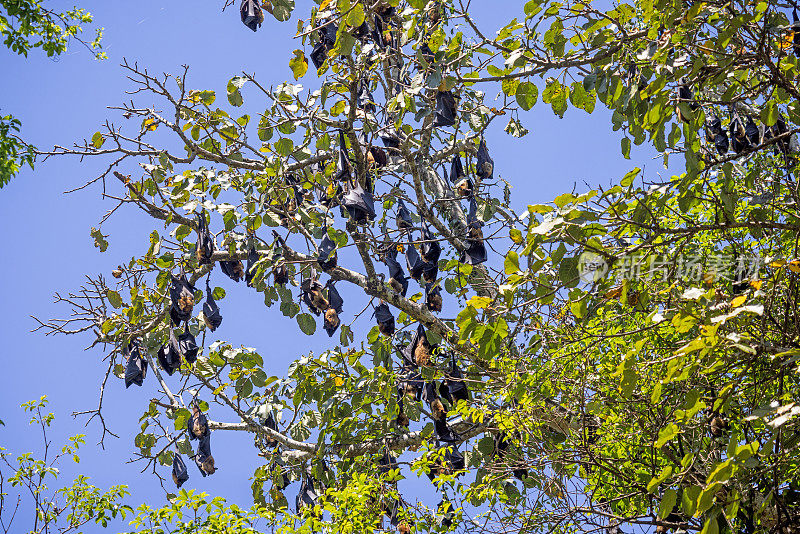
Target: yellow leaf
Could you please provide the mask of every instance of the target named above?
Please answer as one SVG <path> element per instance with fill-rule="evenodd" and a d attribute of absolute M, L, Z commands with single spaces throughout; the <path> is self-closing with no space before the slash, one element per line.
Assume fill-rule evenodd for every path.
<path fill-rule="evenodd" d="M 488 297 L 474 296 L 467 301 L 467 305 L 474 307 L 472 308 L 480 309 L 484 308 L 490 304 L 492 300 Z"/>
<path fill-rule="evenodd" d="M 731 308 L 736 308 L 740 306 L 745 302 L 747 297 L 743 295 L 735 297 L 731 303 Z"/>
<path fill-rule="evenodd" d="M 763 281 L 764 280 L 752 280 L 754 281 L 750 281 L 750 286 L 757 290 L 758 290 L 762 287 Z"/>
<path fill-rule="evenodd" d="M 786 263 L 784 260 L 777 260 L 770 263 L 769 266 L 776 269 L 783 267 Z"/>
<path fill-rule="evenodd" d="M 144 121 L 143 126 L 143 130 L 146 131 L 154 131 L 158 128 L 158 123 L 155 118 L 149 118 Z"/>
<path fill-rule="evenodd" d="M 321 11 L 328 7 L 332 0 L 323 0 L 320 5 L 319 8 L 320 12 Z"/>
<path fill-rule="evenodd" d="M 337 387 L 341 387 L 344 383 L 344 381 L 341 377 L 337 376 L 336 376 L 334 380 L 335 384 Z"/>
<path fill-rule="evenodd" d="M 800 260 L 793 260 L 788 264 L 788 268 L 793 272 L 796 273 L 800 273 Z"/>

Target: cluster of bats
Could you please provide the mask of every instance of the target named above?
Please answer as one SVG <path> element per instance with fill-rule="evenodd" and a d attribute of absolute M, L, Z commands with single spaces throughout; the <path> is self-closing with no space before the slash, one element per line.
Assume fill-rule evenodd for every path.
<path fill-rule="evenodd" d="M 434 423 L 436 438 L 442 450 L 430 467 L 429 477 L 432 481 L 440 474 L 460 473 L 465 467 L 464 457 L 455 446 L 462 440 L 448 424 L 446 402 L 451 409 L 459 400 L 469 399 L 469 390 L 454 356 L 429 343 L 424 326 L 419 324 L 409 343 L 397 348 L 401 361 L 401 379 L 397 388 L 399 412 L 395 422 L 400 429 L 408 429 L 410 421 L 403 408 L 404 402 L 425 402 Z M 395 220 L 401 238 L 379 248 L 379 257 L 388 269 L 388 287 L 404 298 L 407 294 L 411 278 L 424 290 L 426 308 L 435 313 L 441 312 L 443 304 L 438 278 L 438 264 L 442 251 L 441 243 L 422 216 L 418 225 L 403 199 L 398 198 Z M 370 223 L 376 216 L 374 201 L 375 172 L 388 163 L 392 155 L 399 153 L 400 137 L 383 129 L 380 135 L 383 148 L 363 142 L 368 173 L 359 181 L 343 132 L 339 132 L 339 147 L 332 186 L 317 199 L 327 209 L 339 205 L 342 217 L 357 225 Z M 191 365 L 197 358 L 198 346 L 188 327 L 195 303 L 195 288 L 187 279 L 182 266 L 180 276 L 171 275 L 169 312 L 171 324 L 168 341 L 158 350 L 158 363 L 171 376 L 185 361 Z M 459 256 L 462 263 L 476 265 L 488 260 L 473 182 L 456 152 L 450 165 L 449 179 L 456 197 L 468 201 L 467 226 L 462 237 L 466 247 Z M 300 284 L 300 300 L 316 316 L 322 315 L 326 332 L 331 337 L 340 326 L 343 300 L 336 288 L 334 275 L 323 285 L 314 272 Z M 199 442 L 193 459 L 204 477 L 217 471 L 210 447 L 210 433 L 206 417 L 195 402 L 187 427 L 190 438 Z M 372 41 L 380 47 L 399 47 L 394 32 L 384 32 L 385 27 L 392 24 L 393 7 L 378 2 L 371 22 L 367 20 L 354 34 L 358 39 Z M 198 213 L 196 227 L 198 238 L 194 253 L 198 266 L 214 265 L 215 240 L 209 229 L 205 213 Z M 260 255 L 251 243 L 246 266 L 238 259 L 219 261 L 222 272 L 236 282 L 243 280 L 251 287 Z M 126 388 L 132 384 L 142 385 L 147 369 L 147 361 L 142 357 L 138 343 L 133 341 L 122 350 L 128 361 L 125 376 Z M 456 100 L 450 91 L 436 91 L 433 126 L 445 127 L 455 125 L 457 112 Z M 318 40 L 310 57 L 318 69 L 336 43 L 337 26 L 330 20 L 317 29 Z M 316 261 L 322 272 L 331 273 L 338 266 L 337 243 L 327 234 L 327 216 L 324 236 L 318 245 Z M 209 286 L 210 272 L 201 319 L 212 332 L 222 323 L 222 315 Z M 316 503 L 322 484 L 306 472 L 296 501 L 297 509 Z M 284 179 L 292 191 L 284 206 L 286 213 L 295 212 L 308 198 L 308 191 L 293 174 Z M 388 304 L 382 300 L 373 310 L 380 334 L 390 337 L 395 335 L 395 320 Z M 475 175 L 482 180 L 492 180 L 495 165 L 482 138 L 477 150 Z M 242 22 L 255 32 L 265 18 L 261 7 L 256 0 L 243 0 L 241 6 Z M 444 380 L 425 382 L 420 369 L 434 366 L 434 356 L 448 362 Z M 408 523 L 400 519 L 403 505 L 399 499 L 383 510 L 400 532 L 409 532 Z M 287 285 L 291 275 L 276 246 L 279 258 L 273 262 L 272 273 L 276 284 Z M 188 472 L 180 454 L 174 454 L 172 478 L 179 488 L 188 480 Z M 375 112 L 375 103 L 367 83 L 359 83 L 358 104 L 365 112 Z M 447 526 L 453 515 L 453 505 L 444 497 L 438 508 Z M 386 473 L 397 460 L 387 449 L 378 466 L 381 473 Z M 504 435 L 496 435 L 496 455 L 503 457 L 509 445 Z M 270 413 L 263 425 L 278 432 L 274 417 Z M 424 45 L 420 51 L 432 61 L 433 53 Z M 406 273 L 398 258 L 400 252 L 405 252 Z M 272 231 L 280 248 L 286 246 L 280 235 Z M 524 470 L 514 470 L 514 475 L 522 479 Z M 267 444 L 277 448 L 278 442 L 269 438 Z M 175 335 L 181 324 L 185 323 L 183 333 Z M 288 484 L 286 479 L 278 490 L 282 491 Z M 288 226 L 288 218 L 281 221 L 283 226 Z M 434 11 L 429 19 L 438 18 Z"/>
<path fill-rule="evenodd" d="M 706 120 L 705 129 L 705 135 L 707 142 L 713 146 L 719 156 L 725 156 L 731 151 L 738 156 L 762 144 L 777 138 L 775 142 L 774 151 L 775 155 L 782 154 L 788 165 L 792 165 L 792 159 L 788 155 L 790 148 L 790 141 L 789 130 L 784 116 L 780 114 L 772 126 L 759 127 L 750 115 L 743 117 L 735 107 L 731 107 L 729 124 L 727 130 L 723 127 L 721 118 L 713 112 Z M 796 57 L 800 57 L 800 20 L 796 9 L 792 11 L 791 39 L 792 51 Z M 676 101 L 688 103 L 690 108 L 693 112 L 699 108 L 699 103 L 695 101 L 692 89 L 685 83 L 681 83 L 676 92 Z M 678 106 L 675 111 L 680 120 L 688 123 L 688 118 L 683 116 Z M 637 75 L 637 68 L 629 69 L 629 75 Z"/>

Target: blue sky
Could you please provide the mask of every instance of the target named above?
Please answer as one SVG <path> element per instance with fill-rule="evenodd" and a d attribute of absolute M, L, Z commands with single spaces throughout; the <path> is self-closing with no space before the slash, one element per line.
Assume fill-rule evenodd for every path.
<path fill-rule="evenodd" d="M 152 227 L 140 213 L 127 209 L 102 227 L 111 244 L 105 254 L 94 248 L 89 231 L 112 205 L 102 201 L 99 185 L 67 196 L 62 193 L 99 174 L 104 162 L 61 158 L 38 164 L 35 172 L 24 171 L 0 192 L 0 226 L 4 231 L 3 259 L 0 263 L 0 337 L 3 341 L 4 386 L 0 392 L 0 445 L 20 453 L 38 446 L 40 438 L 17 407 L 23 402 L 47 394 L 58 419 L 52 437 L 57 445 L 67 435 L 87 433 L 81 464 L 64 469 L 64 476 L 86 473 L 98 487 L 126 482 L 133 493 L 130 503 L 162 503 L 163 492 L 152 475 L 139 473 L 143 466 L 126 463 L 134 451 L 132 440 L 138 430 L 140 417 L 155 389 L 151 375 L 143 388 L 125 389 L 121 381 L 111 380 L 106 390 L 105 415 L 119 439 L 107 438 L 104 452 L 94 445 L 99 440 L 99 426 L 69 417 L 72 412 L 95 408 L 105 365 L 98 350 L 85 351 L 91 337 L 49 337 L 29 331 L 36 326 L 31 316 L 46 318 L 64 315 L 68 310 L 53 303 L 53 293 L 77 290 L 87 273 L 107 275 L 118 264 L 143 251 Z M 131 86 L 119 64 L 125 58 L 155 72 L 179 73 L 183 64 L 190 65 L 190 87 L 224 92 L 227 80 L 243 71 L 256 74 L 263 85 L 276 85 L 292 77 L 287 62 L 299 42 L 292 39 L 298 15 L 307 16 L 311 2 L 300 0 L 292 22 L 281 24 L 269 18 L 259 32 L 253 34 L 240 23 L 236 8 L 221 12 L 222 0 L 189 3 L 146 0 L 131 2 L 85 0 L 80 5 L 93 13 L 98 25 L 105 27 L 105 47 L 110 59 L 97 63 L 78 45 L 56 61 L 32 52 L 28 60 L 0 50 L 0 114 L 12 113 L 23 121 L 23 136 L 40 147 L 67 145 L 91 136 L 113 112 L 105 108 L 121 104 Z M 592 116 L 571 108 L 562 120 L 541 104 L 522 118 L 531 134 L 520 140 L 507 136 L 498 123 L 487 137 L 497 175 L 512 183 L 512 201 L 517 213 L 528 204 L 547 202 L 570 189 L 585 190 L 584 182 L 606 185 L 638 164 L 650 179 L 663 170 L 647 151 L 635 148 L 630 162 L 620 156 L 620 133 L 611 131 L 609 114 L 599 107 Z M 256 347 L 266 359 L 267 373 L 282 375 L 292 360 L 309 351 L 319 352 L 332 346 L 326 335 L 305 336 L 276 309 L 265 309 L 261 297 L 243 285 L 226 284 L 228 295 L 223 304 L 224 323 L 218 333 L 233 344 Z M 191 465 L 189 486 L 247 506 L 251 502 L 249 478 L 257 464 L 251 437 L 217 432 L 214 437 L 214 452 L 221 469 L 215 476 L 203 479 Z M 470 11 L 491 35 L 513 11 L 498 8 L 498 2 L 474 0 Z M 427 479 L 406 482 L 416 495 L 433 495 Z M 514 5 L 520 14 L 522 2 L 502 2 L 503 7 Z M 314 73 L 300 83 L 317 85 Z M 354 304 L 344 311 L 355 313 L 361 306 Z M 54 1 L 54 8 L 72 7 Z"/>

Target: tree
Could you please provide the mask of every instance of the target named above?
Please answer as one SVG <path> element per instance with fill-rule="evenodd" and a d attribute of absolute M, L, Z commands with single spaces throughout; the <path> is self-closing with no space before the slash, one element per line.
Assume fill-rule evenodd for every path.
<path fill-rule="evenodd" d="M 39 48 L 50 57 L 57 57 L 66 51 L 70 40 L 74 39 L 83 45 L 98 59 L 106 58 L 101 45 L 102 29 L 97 29 L 95 37 L 91 42 L 80 38 L 84 25 L 92 23 L 92 15 L 84 10 L 76 8 L 62 13 L 46 8 L 40 0 L 1 0 L 0 5 L 0 34 L 4 38 L 3 43 L 11 52 L 27 57 L 29 50 Z M 35 148 L 27 144 L 18 135 L 22 122 L 10 115 L 0 115 L 0 188 L 7 184 L 23 165 L 28 165 L 32 170 L 35 158 Z"/>
<path fill-rule="evenodd" d="M 157 76 L 136 65 L 124 65 L 138 92 L 158 96 L 167 112 L 127 104 L 119 110 L 136 124 L 129 131 L 112 125 L 81 144 L 46 154 L 112 157 L 112 165 L 95 180 L 118 191 L 114 214 L 136 206 L 155 220 L 145 253 L 112 273 L 116 281 L 97 276 L 75 296 L 64 297 L 74 315 L 41 324 L 48 333 L 92 333 L 117 363 L 108 371 L 135 384 L 145 363 L 163 393 L 148 403 L 136 447 L 159 477 L 177 454 L 195 454 L 189 437 L 199 437 L 197 460 L 208 460 L 207 431 L 248 431 L 265 462 L 254 468 L 254 517 L 290 532 L 374 530 L 389 515 L 399 530 L 446 531 L 459 528 L 522 532 L 645 529 L 720 532 L 795 532 L 800 521 L 798 475 L 797 196 L 794 139 L 800 119 L 796 83 L 800 43 L 782 3 L 640 2 L 606 9 L 587 3 L 525 2 L 523 15 L 489 37 L 462 2 L 320 2 L 299 32 L 305 48 L 293 51 L 289 63 L 297 80 L 308 75 L 309 56 L 326 83 L 311 93 L 288 81 L 270 89 L 247 73 L 229 80 L 225 111 L 213 91 L 192 88 L 188 74 Z M 501 116 L 511 137 L 525 137 L 525 112 L 537 104 L 540 99 L 562 117 L 571 106 L 592 114 L 598 101 L 612 111 L 612 128 L 623 132 L 622 153 L 647 142 L 667 160 L 684 160 L 686 172 L 658 182 L 635 167 L 611 187 L 562 194 L 549 205 L 531 205 L 520 217 L 512 211 L 509 190 L 494 174 L 483 133 Z M 284 378 L 271 376 L 260 353 L 219 342 L 195 351 L 196 335 L 215 326 L 216 300 L 224 304 L 219 271 L 238 282 L 243 278 L 308 335 L 318 335 L 319 322 L 340 334 L 337 349 L 301 357 Z M 337 321 L 334 283 L 356 288 L 380 310 L 381 324 L 361 336 Z M 430 476 L 443 494 L 442 505 L 409 502 L 394 489 L 397 461 Z M 385 266 L 396 253 L 410 255 L 411 292 Z M 292 479 L 304 481 L 296 513 L 281 492 Z M 439 318 L 436 288 L 446 293 L 445 307 L 459 310 L 454 321 Z M 246 98 L 265 107 L 258 120 L 237 112 Z M 288 17 L 292 2 L 264 2 L 279 21 Z M 97 228 L 92 233 L 102 250 L 106 236 Z M 193 313 L 205 297 L 203 315 Z M 213 461 L 200 467 L 213 475 Z M 177 369 L 187 380 L 169 378 Z"/>

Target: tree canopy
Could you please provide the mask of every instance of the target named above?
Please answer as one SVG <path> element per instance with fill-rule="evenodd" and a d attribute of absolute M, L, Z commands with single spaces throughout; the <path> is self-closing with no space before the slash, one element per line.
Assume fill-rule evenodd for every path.
<path fill-rule="evenodd" d="M 74 40 L 86 47 L 98 59 L 106 58 L 101 46 L 102 30 L 97 28 L 95 38 L 91 41 L 87 41 L 82 38 L 83 26 L 92 22 L 93 18 L 91 14 L 76 7 L 66 12 L 58 12 L 44 6 L 40 0 L 0 0 L 0 35 L 6 48 L 16 54 L 27 57 L 29 50 L 40 49 L 49 57 L 57 57 L 66 52 L 70 40 Z M 21 128 L 21 121 L 13 116 L 0 114 L 0 188 L 7 184 L 23 165 L 27 165 L 33 168 L 35 157 L 35 148 L 24 142 L 18 135 Z"/>
<path fill-rule="evenodd" d="M 41 156 L 102 157 L 108 169 L 85 185 L 101 183 L 104 195 L 114 202 L 106 218 L 140 210 L 152 218 L 152 233 L 142 237 L 142 254 L 61 299 L 70 306 L 70 316 L 41 322 L 44 332 L 90 336 L 95 347 L 109 354 L 96 416 L 107 433 L 102 407 L 102 388 L 116 378 L 128 387 L 144 380 L 158 381 L 161 396 L 142 399 L 142 432 L 133 439 L 141 459 L 168 485 L 170 468 L 181 486 L 183 478 L 215 474 L 215 459 L 230 453 L 210 447 L 216 432 L 249 432 L 264 462 L 253 466 L 253 508 L 250 512 L 206 501 L 192 491 L 175 491 L 172 505 L 162 509 L 143 506 L 133 526 L 140 532 L 178 531 L 179 522 L 200 531 L 369 532 L 379 528 L 399 531 L 796 533 L 800 524 L 796 137 L 800 109 L 797 87 L 800 32 L 793 3 L 642 1 L 609 5 L 591 2 L 520 2 L 521 13 L 502 28 L 484 28 L 463 0 L 317 0 L 297 25 L 298 49 L 285 55 L 295 79 L 273 86 L 244 72 L 227 83 L 227 95 L 194 86 L 188 67 L 178 74 L 155 74 L 136 64 L 124 64 L 136 97 L 116 109 L 119 119 L 72 147 L 57 147 Z M 509 184 L 500 178 L 484 133 L 503 128 L 509 143 L 527 143 L 526 115 L 535 106 L 549 106 L 557 117 L 602 106 L 612 111 L 610 129 L 624 133 L 620 153 L 629 158 L 632 145 L 650 145 L 664 160 L 685 170 L 667 179 L 645 174 L 638 166 L 608 187 L 566 191 L 547 205 L 512 199 Z M 272 376 L 264 348 L 249 349 L 224 342 L 204 343 L 225 317 L 225 286 L 242 281 L 263 296 L 270 320 L 294 324 L 307 335 L 331 336 L 330 351 L 299 355 L 286 376 Z M 240 3 L 243 24 L 291 32 L 292 0 Z M 421 502 L 397 492 L 395 482 L 409 476 L 428 476 L 441 494 L 441 502 Z M 356 315 L 375 313 L 369 332 L 357 332 L 347 324 Z M 95 243 L 103 251 L 110 236 L 92 228 Z M 591 143 L 576 131 L 573 143 Z"/>

